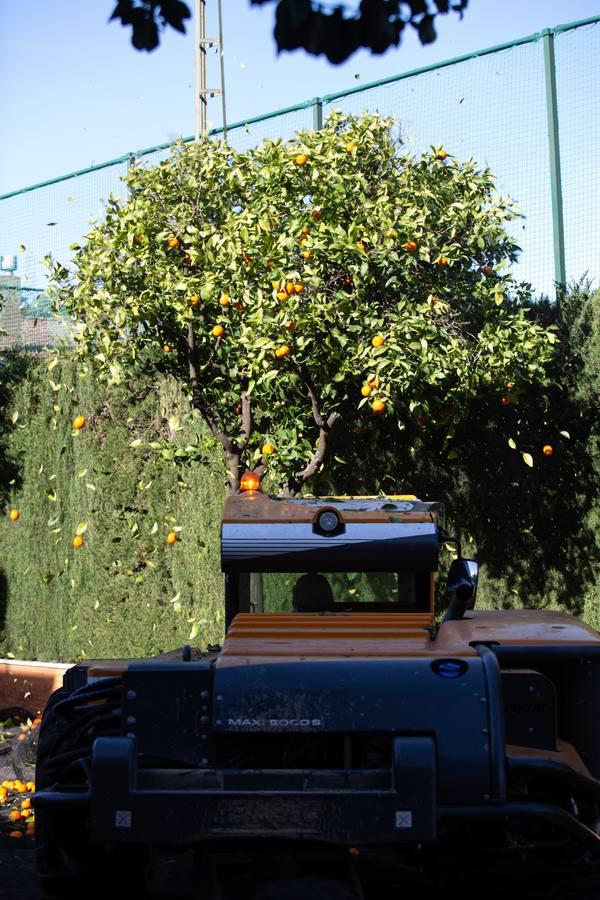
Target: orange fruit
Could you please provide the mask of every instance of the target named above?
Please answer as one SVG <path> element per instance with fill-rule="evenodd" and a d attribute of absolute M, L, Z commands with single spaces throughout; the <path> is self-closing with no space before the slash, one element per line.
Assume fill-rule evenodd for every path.
<path fill-rule="evenodd" d="M 163 352 L 167 354 L 172 352 L 172 348 L 168 345 L 165 344 L 163 347 Z"/>
<path fill-rule="evenodd" d="M 211 333 L 214 337 L 219 337 L 223 335 L 224 331 L 224 329 L 222 325 L 218 324 L 212 328 Z"/>
<path fill-rule="evenodd" d="M 20 514 L 19 510 L 15 509 L 11 509 L 9 515 L 9 519 L 14 522 L 18 521 L 19 517 L 20 519 Z"/>
<path fill-rule="evenodd" d="M 288 355 L 290 351 L 290 347 L 284 344 L 277 347 L 275 351 L 276 358 L 282 358 Z"/>
<path fill-rule="evenodd" d="M 262 454 L 263 456 L 267 456 L 272 454 L 275 452 L 275 448 L 271 443 L 267 442 L 262 446 Z"/>
<path fill-rule="evenodd" d="M 84 544 L 84 539 L 82 535 L 75 535 L 72 542 L 74 547 L 77 548 L 81 548 Z"/>
<path fill-rule="evenodd" d="M 20 812 L 17 810 L 13 810 L 9 813 L 8 817 L 9 821 L 10 821 L 14 822 L 19 820 L 21 816 Z"/>
<path fill-rule="evenodd" d="M 274 291 L 278 291 L 280 290 L 281 282 L 279 281 L 272 281 L 271 284 L 272 284 L 272 288 Z"/>
<path fill-rule="evenodd" d="M 294 293 L 294 286 L 293 282 L 288 281 L 285 285 L 285 290 L 288 296 Z"/>
<path fill-rule="evenodd" d="M 404 245 L 404 249 L 408 252 L 415 252 L 417 248 L 417 243 L 413 240 L 408 240 Z"/>
<path fill-rule="evenodd" d="M 553 449 L 552 445 L 547 444 L 543 446 L 543 454 L 548 457 L 552 455 L 553 453 Z"/>
<path fill-rule="evenodd" d="M 372 343 L 373 347 L 377 348 L 383 346 L 385 342 L 385 340 L 383 336 L 378 334 L 379 335 L 375 335 L 372 339 Z"/>
<path fill-rule="evenodd" d="M 74 419 L 72 424 L 74 429 L 79 430 L 85 426 L 86 422 L 85 417 L 81 415 L 77 415 Z"/>
<path fill-rule="evenodd" d="M 200 299 L 198 295 L 195 294 L 190 297 L 188 301 L 188 305 L 191 307 L 195 307 L 199 305 L 200 303 Z"/>
<path fill-rule="evenodd" d="M 382 413 L 385 409 L 385 402 L 380 399 L 375 399 L 371 405 L 374 412 L 378 413 Z"/>
<path fill-rule="evenodd" d="M 372 390 L 370 385 L 368 384 L 364 384 L 361 388 L 361 393 L 363 397 L 367 397 L 370 395 L 371 391 Z"/>
<path fill-rule="evenodd" d="M 222 307 L 226 307 L 230 305 L 230 299 L 228 295 L 227 294 L 223 294 L 219 299 L 219 303 Z"/>
<path fill-rule="evenodd" d="M 304 292 L 304 284 L 300 282 L 299 282 L 294 285 L 294 291 L 296 294 L 300 294 Z"/>
<path fill-rule="evenodd" d="M 300 233 L 303 238 L 307 238 L 309 234 L 309 229 L 307 226 L 303 226 Z"/>
<path fill-rule="evenodd" d="M 350 141 L 346 143 L 345 148 L 346 152 L 349 153 L 353 153 L 356 148 L 356 145 L 351 141 Z"/>
<path fill-rule="evenodd" d="M 500 398 L 500 402 L 502 405 L 506 405 L 510 404 L 510 397 L 506 396 L 507 395 L 502 395 Z"/>
<path fill-rule="evenodd" d="M 305 165 L 307 163 L 308 159 L 307 155 L 303 153 L 300 153 L 296 155 L 295 160 L 296 165 L 301 166 L 301 167 Z"/>
<path fill-rule="evenodd" d="M 28 798 L 21 802 L 21 809 L 24 810 L 29 810 L 31 807 L 31 800 Z"/>
<path fill-rule="evenodd" d="M 174 249 L 178 247 L 179 245 L 179 241 L 177 237 L 173 235 L 168 239 L 168 244 L 169 248 Z"/>
<path fill-rule="evenodd" d="M 9 837 L 13 839 L 22 839 L 24 836 L 23 832 L 19 831 L 13 831 L 9 833 Z"/>
<path fill-rule="evenodd" d="M 357 247 L 360 251 L 364 251 L 365 249 L 365 245 L 363 242 L 359 241 L 355 243 Z"/>
<path fill-rule="evenodd" d="M 443 266 L 447 265 L 448 261 L 446 257 L 442 256 L 437 260 L 437 263 L 438 267 L 443 267 Z"/>
<path fill-rule="evenodd" d="M 277 298 L 282 302 L 286 301 L 288 298 L 288 294 L 284 291 L 279 291 L 277 294 Z"/>
<path fill-rule="evenodd" d="M 32 792 L 35 791 L 35 783 L 33 782 L 27 782 L 26 785 L 27 790 Z"/>
<path fill-rule="evenodd" d="M 312 251 L 308 249 L 302 252 L 302 255 L 305 260 L 311 259 L 312 255 Z"/>
<path fill-rule="evenodd" d="M 377 388 L 379 387 L 381 383 L 379 377 L 375 376 L 375 377 L 369 380 L 368 383 L 371 388 Z"/>
<path fill-rule="evenodd" d="M 172 531 L 167 534 L 166 541 L 167 545 L 172 545 L 176 543 L 178 539 L 178 536 L 176 532 Z"/>
<path fill-rule="evenodd" d="M 446 151 L 443 148 L 436 152 L 435 158 L 442 161 L 446 159 L 448 155 Z"/>

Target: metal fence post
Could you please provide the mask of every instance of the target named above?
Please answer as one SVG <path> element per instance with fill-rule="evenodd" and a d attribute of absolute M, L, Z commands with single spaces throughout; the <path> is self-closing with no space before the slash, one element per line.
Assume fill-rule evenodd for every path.
<path fill-rule="evenodd" d="M 559 124 L 557 100 L 556 75 L 554 44 L 554 31 L 546 28 L 542 33 L 544 52 L 546 97 L 552 206 L 555 281 L 559 289 L 566 289 L 566 274 L 562 188 L 560 156 Z"/>
<path fill-rule="evenodd" d="M 321 98 L 317 97 L 312 100 L 311 102 L 313 113 L 313 130 L 320 130 L 323 126 L 323 103 Z"/>

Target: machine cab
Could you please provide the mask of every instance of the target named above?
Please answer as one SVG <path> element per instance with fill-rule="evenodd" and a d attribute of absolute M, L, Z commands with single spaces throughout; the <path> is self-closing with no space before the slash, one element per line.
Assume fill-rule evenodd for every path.
<path fill-rule="evenodd" d="M 325 614 L 367 613 L 417 613 L 433 615 L 435 574 L 437 570 L 443 520 L 442 504 L 422 501 L 411 495 L 385 497 L 279 498 L 248 489 L 227 499 L 222 522 L 222 566 L 226 579 L 226 621 L 227 627 L 238 613 L 302 613 Z"/>

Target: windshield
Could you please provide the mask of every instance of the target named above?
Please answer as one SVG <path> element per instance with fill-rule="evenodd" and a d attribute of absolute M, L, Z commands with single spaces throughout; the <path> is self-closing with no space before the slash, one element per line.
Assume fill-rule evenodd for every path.
<path fill-rule="evenodd" d="M 255 612 L 327 612 L 393 610 L 409 612 L 429 610 L 430 590 L 430 574 L 381 572 L 337 573 L 253 573 L 250 577 L 250 611 Z"/>

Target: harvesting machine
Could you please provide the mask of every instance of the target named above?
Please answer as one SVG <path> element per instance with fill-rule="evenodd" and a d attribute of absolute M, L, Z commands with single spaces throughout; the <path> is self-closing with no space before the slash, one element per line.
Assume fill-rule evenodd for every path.
<path fill-rule="evenodd" d="M 474 848 L 507 862 L 515 854 L 576 867 L 597 866 L 600 859 L 600 635 L 570 615 L 553 611 L 476 611 L 477 563 L 463 558 L 457 541 L 439 617 L 434 608 L 435 576 L 442 544 L 454 542 L 444 529 L 442 505 L 410 497 L 285 499 L 265 495 L 253 481 L 227 500 L 222 523 L 226 634 L 223 646 L 208 654 L 186 648 L 149 659 L 88 661 L 72 667 L 46 709 L 40 733 L 35 799 L 40 877 L 46 898 L 105 895 L 141 896 L 152 848 L 190 848 L 204 898 L 367 897 L 370 873 L 390 870 L 401 876 L 473 856 Z M 374 896 L 386 896 L 381 883 Z"/>

